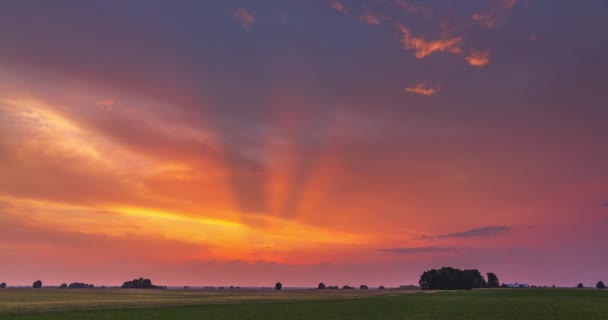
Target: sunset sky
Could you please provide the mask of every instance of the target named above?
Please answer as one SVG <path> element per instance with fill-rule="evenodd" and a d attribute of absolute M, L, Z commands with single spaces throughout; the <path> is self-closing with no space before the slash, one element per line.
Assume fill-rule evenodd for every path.
<path fill-rule="evenodd" d="M 391 286 L 417 283 L 423 270 L 450 266 L 497 273 L 501 281 L 570 286 L 608 280 L 608 34 L 606 26 L 607 0 L 449 0 L 81 1 L 8 0 L 0 2 L 0 282 L 25 286 L 40 278 L 47 285 L 74 282 L 114 285 L 141 275 L 163 285 L 211 285 L 270 286 L 281 280 L 285 286 L 349 285 Z"/>

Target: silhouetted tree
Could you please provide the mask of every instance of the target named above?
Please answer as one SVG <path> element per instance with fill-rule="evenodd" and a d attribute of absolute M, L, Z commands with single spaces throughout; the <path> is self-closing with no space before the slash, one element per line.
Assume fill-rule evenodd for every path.
<path fill-rule="evenodd" d="M 282 284 L 281 282 L 277 282 L 275 285 L 275 289 L 274 287 L 275 290 L 280 290 L 278 291 L 282 290 Z"/>
<path fill-rule="evenodd" d="M 585 287 L 584 286 L 582 283 L 579 283 L 577 286 L 577 288 L 581 289 Z"/>
<path fill-rule="evenodd" d="M 61 289 L 65 289 L 68 288 L 67 284 L 66 283 L 62 283 L 60 286 Z"/>
<path fill-rule="evenodd" d="M 321 282 L 321 283 L 318 284 L 318 289 L 326 289 L 326 285 L 325 284 Z"/>
<path fill-rule="evenodd" d="M 379 286 L 378 290 L 379 289 L 380 290 L 384 290 L 385 288 L 383 285 Z"/>
<path fill-rule="evenodd" d="M 462 270 L 449 267 L 444 267 L 438 270 L 434 269 L 425 271 L 421 276 L 419 282 L 420 288 L 423 290 L 469 290 L 473 288 L 481 288 L 486 287 L 486 282 L 485 280 L 478 270 L 474 269 L 468 270 Z"/>
<path fill-rule="evenodd" d="M 355 289 L 353 287 L 346 285 L 345 285 L 341 288 L 344 289 Z"/>
<path fill-rule="evenodd" d="M 368 290 L 368 286 L 366 285 L 360 285 L 359 289 L 362 290 Z"/>
<path fill-rule="evenodd" d="M 498 277 L 497 278 L 496 274 L 489 272 L 491 273 L 487 273 L 487 287 L 490 288 L 496 288 L 500 287 L 500 285 Z"/>
<path fill-rule="evenodd" d="M 7 287 L 6 283 L 2 282 L 4 283 L 0 283 L 0 289 L 6 288 Z"/>
<path fill-rule="evenodd" d="M 146 287 L 151 287 L 152 285 L 151 280 L 149 279 L 144 279 L 143 282 L 143 286 Z"/>
<path fill-rule="evenodd" d="M 604 281 L 600 281 L 596 284 L 596 288 L 599 289 L 606 289 L 606 287 L 604 283 L 602 282 Z"/>
<path fill-rule="evenodd" d="M 153 285 L 150 279 L 146 279 L 140 278 L 139 279 L 135 279 L 131 281 L 124 282 L 124 284 L 120 287 L 123 288 L 128 288 L 147 289 L 166 289 L 166 287 L 165 286 L 161 286 Z"/>
<path fill-rule="evenodd" d="M 33 288 L 42 288 L 42 282 L 39 280 L 35 281 L 33 284 Z"/>

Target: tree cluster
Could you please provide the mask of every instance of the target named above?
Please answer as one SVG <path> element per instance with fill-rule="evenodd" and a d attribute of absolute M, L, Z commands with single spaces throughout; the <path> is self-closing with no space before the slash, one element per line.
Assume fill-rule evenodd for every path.
<path fill-rule="evenodd" d="M 94 288 L 94 285 L 92 284 L 81 283 L 75 282 L 77 283 L 72 283 L 67 286 L 68 289 L 75 289 L 90 288 Z"/>
<path fill-rule="evenodd" d="M 448 267 L 444 267 L 438 270 L 434 269 L 425 271 L 421 276 L 419 282 L 420 288 L 423 290 L 470 290 L 474 288 L 483 288 L 487 287 L 486 281 L 479 271 L 477 269 L 463 270 Z M 498 280 L 496 277 L 496 284 Z"/>
<path fill-rule="evenodd" d="M 339 289 L 339 287 L 335 285 L 333 286 L 329 285 L 331 286 L 326 286 L 322 281 L 320 284 L 319 282 L 317 289 L 321 290 L 326 289 Z"/>
<path fill-rule="evenodd" d="M 124 284 L 120 287 L 123 288 L 128 288 L 147 289 L 166 289 L 166 287 L 164 286 L 159 286 L 153 285 L 150 279 L 146 279 L 140 278 L 139 279 L 135 279 L 131 281 L 124 282 Z"/>

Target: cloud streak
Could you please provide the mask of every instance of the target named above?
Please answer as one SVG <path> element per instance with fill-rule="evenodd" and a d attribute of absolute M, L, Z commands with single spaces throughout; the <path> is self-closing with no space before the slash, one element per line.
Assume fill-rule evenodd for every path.
<path fill-rule="evenodd" d="M 425 81 L 423 81 L 411 87 L 407 87 L 403 89 L 404 91 L 424 96 L 430 96 L 434 94 L 439 90 L 439 86 L 431 86 Z"/>
<path fill-rule="evenodd" d="M 443 235 L 436 236 L 436 238 L 462 238 L 485 237 L 490 237 L 494 236 L 511 231 L 513 229 L 508 226 L 488 226 L 484 227 L 476 228 L 461 232 L 457 232 Z"/>
<path fill-rule="evenodd" d="M 340 0 L 333 0 L 328 3 L 329 8 L 333 9 L 346 15 L 350 15 L 349 11 L 347 10 L 341 2 Z"/>
<path fill-rule="evenodd" d="M 460 46 L 463 39 L 460 37 L 448 37 L 436 40 L 427 40 L 421 37 L 414 37 L 409 29 L 401 24 L 396 24 L 402 35 L 402 39 L 401 40 L 405 50 L 415 50 L 415 58 L 421 59 L 431 54 L 438 52 L 446 52 L 454 54 L 462 54 L 463 52 Z"/>
<path fill-rule="evenodd" d="M 405 247 L 387 248 L 379 249 L 379 251 L 388 253 L 405 254 L 416 254 L 433 253 L 437 253 L 452 252 L 457 249 L 454 247 L 425 246 L 427 247 Z"/>

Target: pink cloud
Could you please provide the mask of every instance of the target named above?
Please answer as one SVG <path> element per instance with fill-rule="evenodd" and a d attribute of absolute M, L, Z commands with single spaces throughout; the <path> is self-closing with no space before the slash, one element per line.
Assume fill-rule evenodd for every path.
<path fill-rule="evenodd" d="M 340 0 L 333 0 L 328 3 L 330 8 L 342 13 L 346 15 L 350 15 L 350 14 L 346 8 L 343 5 Z"/>
<path fill-rule="evenodd" d="M 253 14 L 247 10 L 241 7 L 240 7 L 238 8 L 237 8 L 234 14 L 235 19 L 237 19 L 245 29 L 247 29 L 253 24 L 256 22 L 255 18 Z"/>
<path fill-rule="evenodd" d="M 365 9 L 361 15 L 358 18 L 359 21 L 369 24 L 376 25 L 380 24 L 381 20 L 382 17 L 381 17 L 371 10 Z"/>

